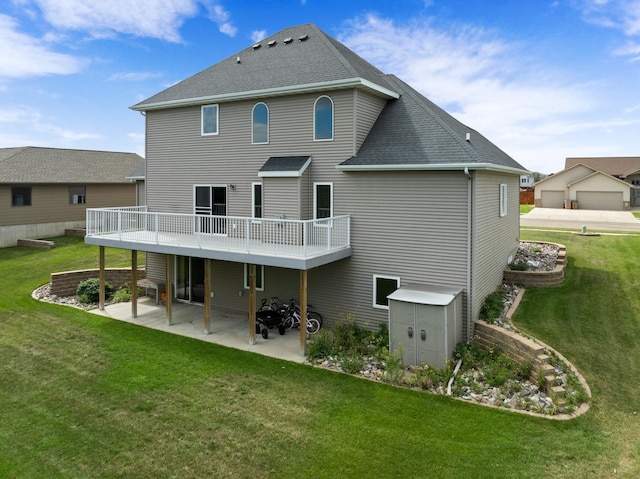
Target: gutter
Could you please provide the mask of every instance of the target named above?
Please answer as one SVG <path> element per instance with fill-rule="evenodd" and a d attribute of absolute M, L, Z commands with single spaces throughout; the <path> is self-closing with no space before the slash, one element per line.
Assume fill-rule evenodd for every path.
<path fill-rule="evenodd" d="M 425 171 L 461 171 L 468 175 L 468 170 L 478 170 L 500 172 L 512 173 L 520 175 L 527 171 L 520 168 L 498 165 L 491 163 L 451 163 L 419 164 L 394 164 L 372 165 L 337 165 L 336 169 L 347 172 L 354 171 Z"/>

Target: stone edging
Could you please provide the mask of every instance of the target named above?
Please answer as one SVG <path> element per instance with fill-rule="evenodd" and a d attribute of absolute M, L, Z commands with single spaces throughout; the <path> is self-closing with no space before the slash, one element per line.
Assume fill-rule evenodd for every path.
<path fill-rule="evenodd" d="M 529 337 L 525 337 L 520 331 L 516 330 L 512 331 L 497 327 L 497 329 L 504 329 L 505 334 L 509 333 L 511 338 L 522 338 L 523 348 L 527 342 L 532 342 L 556 354 L 571 370 L 576 376 L 590 399 L 593 397 L 589 386 L 585 379 L 575 366 L 556 350 L 536 338 Z M 590 407 L 590 403 L 583 403 L 571 414 L 546 415 L 535 413 L 530 411 L 507 409 L 509 411 L 528 414 L 549 419 L 560 420 L 566 420 L 575 418 L 587 412 Z M 510 309 L 506 314 L 506 319 L 511 322 L 511 318 L 517 309 L 526 290 L 521 289 L 518 293 Z"/>
<path fill-rule="evenodd" d="M 565 269 L 567 261 L 566 256 L 566 248 L 563 244 L 548 242 L 540 242 L 538 241 L 534 243 L 544 243 L 557 246 L 559 250 L 555 268 L 550 271 L 521 271 L 505 269 L 503 273 L 503 282 L 507 284 L 513 284 L 522 285 L 525 287 L 553 287 L 561 285 L 563 281 L 565 273 Z"/>

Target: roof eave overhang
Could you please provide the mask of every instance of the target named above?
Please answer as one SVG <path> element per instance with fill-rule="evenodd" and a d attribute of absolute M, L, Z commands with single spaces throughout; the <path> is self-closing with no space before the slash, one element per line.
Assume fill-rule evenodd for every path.
<path fill-rule="evenodd" d="M 199 105 L 268 97 L 336 90 L 350 88 L 357 88 L 366 90 L 388 99 L 397 99 L 401 96 L 396 92 L 365 79 L 359 77 L 332 81 L 281 87 L 224 94 L 174 100 L 153 103 L 139 104 L 129 107 L 135 111 L 146 111 Z"/>
<path fill-rule="evenodd" d="M 440 164 L 401 164 L 393 165 L 389 164 L 381 165 L 338 165 L 335 167 L 339 170 L 348 172 L 367 171 L 464 171 L 474 171 L 472 170 L 502 172 L 520 175 L 528 170 L 513 167 L 498 165 L 490 163 L 442 163 Z"/>

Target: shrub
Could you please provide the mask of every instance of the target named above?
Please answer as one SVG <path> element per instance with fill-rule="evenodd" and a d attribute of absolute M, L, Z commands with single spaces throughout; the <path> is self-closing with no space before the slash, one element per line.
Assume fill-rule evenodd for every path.
<path fill-rule="evenodd" d="M 490 294 L 486 297 L 480 312 L 480 317 L 486 321 L 490 324 L 493 324 L 500 316 L 504 307 L 503 292 L 501 286 L 497 290 Z"/>
<path fill-rule="evenodd" d="M 510 269 L 516 271 L 528 271 L 529 267 L 527 263 L 520 261 L 516 262 L 512 262 L 509 266 Z"/>
<path fill-rule="evenodd" d="M 307 347 L 306 351 L 307 357 L 311 360 L 319 360 L 335 354 L 335 344 L 333 334 L 329 331 L 323 328 L 319 333 L 313 336 Z"/>
<path fill-rule="evenodd" d="M 99 301 L 100 283 L 98 278 L 93 278 L 80 282 L 77 288 L 76 293 L 78 300 L 84 303 L 96 303 Z M 105 296 L 108 297 L 112 294 L 113 288 L 109 284 L 105 282 Z"/>

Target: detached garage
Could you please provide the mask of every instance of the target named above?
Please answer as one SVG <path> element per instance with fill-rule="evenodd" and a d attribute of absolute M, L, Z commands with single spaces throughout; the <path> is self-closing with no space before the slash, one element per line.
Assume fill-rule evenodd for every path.
<path fill-rule="evenodd" d="M 572 183 L 568 185 L 570 197 L 576 199 L 578 204 L 579 209 L 599 210 L 620 211 L 629 209 L 630 201 L 630 194 L 631 186 L 625 182 L 601 172 L 596 172 L 588 176 Z"/>
<path fill-rule="evenodd" d="M 628 210 L 630 206 L 630 199 L 631 185 L 617 178 L 582 164 L 577 164 L 571 167 L 545 179 L 535 184 L 534 200 L 537 207 L 550 208 L 565 208 L 568 204 L 572 208 L 595 210 L 609 210 L 613 211 Z"/>

